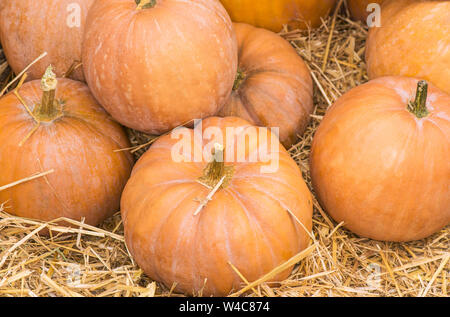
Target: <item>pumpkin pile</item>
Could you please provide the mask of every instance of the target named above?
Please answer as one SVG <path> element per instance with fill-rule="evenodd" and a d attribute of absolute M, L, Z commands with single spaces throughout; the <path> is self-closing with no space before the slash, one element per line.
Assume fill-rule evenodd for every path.
<path fill-rule="evenodd" d="M 281 1 L 211 0 L 182 1 L 174 0 L 45 0 L 41 2 L 24 0 L 0 2 L 0 40 L 9 64 L 18 77 L 16 87 L 0 99 L 0 203 L 7 201 L 16 216 L 49 221 L 77 220 L 96 226 L 120 209 L 128 251 L 149 277 L 187 295 L 224 296 L 241 288 L 243 275 L 249 283 L 274 270 L 307 248 L 311 241 L 313 198 L 299 168 L 287 150 L 303 136 L 314 110 L 311 71 L 292 45 L 274 32 L 317 27 L 342 1 L 285 0 Z M 310 158 L 312 189 L 322 207 L 335 220 L 359 236 L 383 241 L 410 241 L 427 237 L 450 224 L 450 24 L 450 1 L 386 0 L 375 2 L 381 5 L 381 26 L 369 28 L 366 55 L 370 81 L 347 92 L 330 107 L 314 137 Z M 158 137 L 146 153 L 134 162 L 124 127 Z M 355 20 L 366 21 L 370 2 L 348 0 L 346 5 Z M 287 278 L 294 268 L 290 266 L 271 278 L 273 283 Z"/>

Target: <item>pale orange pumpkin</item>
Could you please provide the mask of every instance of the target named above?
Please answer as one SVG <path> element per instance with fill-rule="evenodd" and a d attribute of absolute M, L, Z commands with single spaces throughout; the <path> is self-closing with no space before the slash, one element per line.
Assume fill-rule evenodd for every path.
<path fill-rule="evenodd" d="M 203 121 L 199 132 L 186 128 L 177 129 L 175 135 L 163 135 L 138 161 L 126 186 L 121 201 L 121 208 L 127 246 L 134 259 L 150 278 L 162 282 L 169 288 L 176 284 L 176 291 L 192 294 L 223 296 L 240 287 L 242 280 L 233 269 L 232 264 L 249 281 L 255 281 L 308 246 L 312 223 L 312 207 L 311 196 L 298 166 L 267 128 L 257 128 L 243 119 L 232 117 L 223 118 L 211 117 Z M 280 281 L 290 274 L 292 267 L 274 277 L 272 281 Z M 202 151 L 209 154 L 213 143 L 215 147 L 214 160 L 202 155 Z M 266 145 L 269 151 L 265 157 L 262 147 Z M 250 142 L 245 142 L 245 135 L 253 137 Z M 275 168 L 271 171 L 266 169 L 271 165 Z M 238 128 L 233 132 L 228 130 L 232 128 Z"/>
<path fill-rule="evenodd" d="M 370 12 L 367 10 L 369 5 L 372 4 L 377 4 L 381 5 L 385 0 L 348 0 L 347 2 L 351 15 L 354 20 L 358 20 L 363 22 L 366 23 L 368 16 Z"/>
<path fill-rule="evenodd" d="M 16 74 L 20 72 L 40 55 L 47 51 L 48 55 L 32 66 L 28 71 L 28 79 L 37 79 L 41 78 L 49 64 L 54 65 L 57 76 L 61 77 L 81 60 L 81 48 L 85 22 L 88 11 L 94 0 L 17 0 L 11 1 L 0 1 L 0 39 L 9 64 Z M 84 77 L 80 66 L 71 74 L 71 78 L 83 81 Z"/>
<path fill-rule="evenodd" d="M 91 9 L 87 20 L 83 52 L 83 64 L 87 81 L 91 90 L 102 106 L 119 122 L 128 127 L 151 134 L 161 134 L 195 119 L 199 119 L 216 114 L 226 101 L 230 95 L 237 69 L 237 44 L 231 21 L 223 6 L 216 0 L 183 1 L 173 0 L 97 0 Z"/>
<path fill-rule="evenodd" d="M 450 223 L 450 96 L 433 86 L 429 87 L 427 97 L 427 86 L 426 82 L 407 77 L 385 77 L 377 79 L 353 89 L 340 98 L 327 112 L 314 138 L 311 157 L 311 176 L 315 192 L 322 206 L 337 222 L 343 222 L 346 227 L 360 236 L 378 240 L 403 241 L 422 239 L 438 231 Z"/>
<path fill-rule="evenodd" d="M 406 0 L 386 1 L 383 5 L 381 20 L 382 26 L 370 28 L 366 46 L 366 62 L 370 79 L 385 76 L 404 76 L 420 78 L 427 80 L 445 92 L 450 93 L 450 1 L 428 1 Z"/>
<path fill-rule="evenodd" d="M 95 225 L 119 210 L 120 195 L 131 172 L 133 160 L 129 153 L 115 151 L 129 146 L 129 142 L 123 130 L 97 103 L 84 83 L 67 79 L 56 79 L 49 68 L 42 81 L 36 80 L 24 84 L 18 91 L 18 97 L 12 92 L 0 99 L 0 187 L 8 188 L 0 191 L 0 202 L 5 203 L 6 211 L 18 216 L 48 221 L 63 217 L 81 221 L 84 217 L 86 224 Z M 8 185 L 45 171 L 51 174 L 10 187 Z"/>
<path fill-rule="evenodd" d="M 222 116 L 239 116 L 256 125 L 279 128 L 280 140 L 284 146 L 288 148 L 293 145 L 304 132 L 310 120 L 310 115 L 313 110 L 313 89 L 311 76 L 305 63 L 292 46 L 285 40 L 276 34 L 261 28 L 256 28 L 247 24 L 235 23 L 235 27 L 239 48 L 239 54 L 238 73 L 231 97 L 219 113 Z"/>
<path fill-rule="evenodd" d="M 282 30 L 283 25 L 287 24 L 294 28 L 306 29 L 308 27 L 317 27 L 321 25 L 321 18 L 327 18 L 336 3 L 336 0 L 256 0 L 220 0 L 227 10 L 234 22 L 244 22 L 259 27 L 265 28 L 275 32 L 278 32 Z"/>

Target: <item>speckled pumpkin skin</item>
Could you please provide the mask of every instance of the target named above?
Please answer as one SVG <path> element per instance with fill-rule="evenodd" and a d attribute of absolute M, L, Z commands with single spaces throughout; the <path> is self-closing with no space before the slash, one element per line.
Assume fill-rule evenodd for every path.
<path fill-rule="evenodd" d="M 1 0 L 0 5 L 0 40 L 9 64 L 16 74 L 20 72 L 45 51 L 48 55 L 32 66 L 27 72 L 29 80 L 40 79 L 49 64 L 53 64 L 55 72 L 59 78 L 70 68 L 75 61 L 81 61 L 81 49 L 85 22 L 88 11 L 94 0 Z M 84 79 L 82 68 L 79 68 L 69 77 L 73 79 L 83 81 Z M 79 21 L 74 20 L 79 17 Z"/>
<path fill-rule="evenodd" d="M 432 83 L 445 92 L 450 93 L 450 1 L 428 1 L 406 0 L 385 1 L 382 11 L 382 24 L 380 28 L 374 27 L 370 29 L 366 46 L 366 61 L 369 75 L 371 79 L 383 76 L 406 76 L 424 79 Z"/>
<path fill-rule="evenodd" d="M 135 0 L 98 0 L 93 5 L 88 16 L 83 51 L 83 65 L 87 81 L 93 94 L 100 103 L 117 121 L 126 126 L 146 133 L 159 135 L 195 119 L 201 119 L 215 114 L 224 104 L 230 95 L 237 69 L 237 44 L 230 18 L 221 4 L 216 0 L 181 1 L 177 0 L 157 0 L 155 7 L 138 10 Z"/>

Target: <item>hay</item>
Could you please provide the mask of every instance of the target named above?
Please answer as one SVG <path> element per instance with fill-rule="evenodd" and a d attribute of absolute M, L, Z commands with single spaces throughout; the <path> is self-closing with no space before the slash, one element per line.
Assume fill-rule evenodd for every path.
<path fill-rule="evenodd" d="M 8 201 L 0 205 L 0 296 L 139 296 L 143 297 L 162 296 L 181 296 L 173 293 L 174 286 L 169 289 L 149 279 L 132 260 L 124 243 L 122 223 L 119 212 L 96 228 L 72 220 L 73 228 L 60 227 L 55 223 L 47 223 L 15 217 L 8 214 Z M 357 237 L 330 219 L 315 200 L 313 224 L 313 239 L 311 247 L 291 259 L 289 263 L 299 263 L 289 278 L 279 283 L 266 283 L 270 276 L 283 269 L 285 264 L 251 284 L 241 275 L 243 289 L 231 295 L 258 296 L 341 296 L 345 297 L 364 296 L 448 296 L 449 288 L 450 228 L 448 227 L 426 239 L 408 243 L 394 243 L 374 241 Z M 307 31 L 283 31 L 282 36 L 289 40 L 308 64 L 315 83 L 315 110 L 310 124 L 305 134 L 297 144 L 290 149 L 290 153 L 301 168 L 305 179 L 311 188 L 308 160 L 312 138 L 329 105 L 348 90 L 368 80 L 364 60 L 364 44 L 367 31 L 361 24 L 349 20 L 345 2 L 343 2 L 340 14 L 325 21 L 320 29 Z M 136 157 L 140 157 L 151 144 L 155 138 L 127 129 Z M 14 76 L 6 63 L 0 47 L 0 92 Z M 44 227 L 52 228 L 53 235 L 49 239 L 36 234 Z M 240 274 L 234 266 L 230 263 L 231 268 Z"/>

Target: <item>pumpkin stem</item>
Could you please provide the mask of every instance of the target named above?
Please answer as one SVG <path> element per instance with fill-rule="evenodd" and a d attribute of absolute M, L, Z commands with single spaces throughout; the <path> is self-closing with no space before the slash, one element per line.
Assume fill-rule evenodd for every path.
<path fill-rule="evenodd" d="M 411 112 L 419 118 L 423 118 L 427 116 L 429 114 L 428 110 L 426 106 L 428 91 L 428 84 L 426 81 L 422 80 L 418 82 L 415 101 L 410 101 L 408 105 L 408 108 L 410 112 Z"/>
<path fill-rule="evenodd" d="M 233 91 L 235 91 L 239 89 L 242 83 L 246 78 L 246 76 L 245 74 L 242 70 L 238 68 L 238 69 L 235 81 L 233 87 Z"/>
<path fill-rule="evenodd" d="M 54 120 L 62 115 L 62 111 L 60 106 L 55 99 L 55 94 L 57 86 L 57 82 L 56 76 L 51 65 L 46 69 L 46 70 L 42 78 L 41 83 L 41 88 L 43 92 L 41 103 L 36 106 L 33 112 L 34 115 L 39 122 L 49 122 Z"/>
<path fill-rule="evenodd" d="M 233 166 L 225 166 L 224 157 L 224 149 L 223 145 L 216 143 L 213 150 L 213 157 L 212 161 L 208 164 L 204 170 L 204 175 L 199 178 L 199 182 L 208 186 L 209 187 L 214 188 L 222 179 L 225 176 L 221 187 L 226 187 L 232 177 L 234 170 Z"/>
<path fill-rule="evenodd" d="M 156 4 L 156 0 L 135 0 L 135 1 L 137 5 L 137 10 L 141 10 L 144 9 L 153 8 Z"/>

